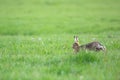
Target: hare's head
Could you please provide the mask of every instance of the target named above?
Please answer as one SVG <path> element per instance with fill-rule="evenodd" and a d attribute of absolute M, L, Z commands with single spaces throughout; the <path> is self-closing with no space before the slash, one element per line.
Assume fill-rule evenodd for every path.
<path fill-rule="evenodd" d="M 74 52 L 78 52 L 79 50 L 79 41 L 77 36 L 74 36 L 74 41 L 73 46 Z"/>

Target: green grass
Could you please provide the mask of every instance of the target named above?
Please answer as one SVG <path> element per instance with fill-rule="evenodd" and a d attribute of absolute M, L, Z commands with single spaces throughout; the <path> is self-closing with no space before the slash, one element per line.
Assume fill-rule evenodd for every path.
<path fill-rule="evenodd" d="M 119 38 L 120 32 L 120 0 L 0 0 L 0 80 L 119 80 L 120 78 L 119 76 L 120 72 L 119 68 L 120 66 L 120 36 Z M 82 51 L 77 54 L 73 54 L 72 45 L 74 41 L 73 36 L 78 34 L 79 38 L 80 44 L 84 44 L 95 40 L 99 41 L 105 45 L 107 49 L 107 55 L 102 52 L 87 51 Z"/>

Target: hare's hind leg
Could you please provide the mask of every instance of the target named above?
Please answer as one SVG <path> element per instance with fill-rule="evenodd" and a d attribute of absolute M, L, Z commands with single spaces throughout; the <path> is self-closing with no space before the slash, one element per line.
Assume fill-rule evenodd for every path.
<path fill-rule="evenodd" d="M 101 47 L 96 47 L 96 51 L 103 51 L 105 55 L 106 53 L 106 47 L 104 46 L 99 46 Z"/>

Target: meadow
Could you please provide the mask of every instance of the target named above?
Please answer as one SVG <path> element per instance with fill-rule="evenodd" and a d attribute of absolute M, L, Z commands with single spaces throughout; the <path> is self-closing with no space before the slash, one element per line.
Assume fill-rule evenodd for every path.
<path fill-rule="evenodd" d="M 0 80 L 120 80 L 120 22 L 120 0 L 0 0 Z M 78 35 L 80 44 L 84 44 L 93 41 L 100 41 L 104 45 L 105 45 L 107 49 L 106 54 L 102 52 L 87 51 L 81 51 L 77 54 L 73 53 L 72 45 L 74 41 L 73 35 Z"/>

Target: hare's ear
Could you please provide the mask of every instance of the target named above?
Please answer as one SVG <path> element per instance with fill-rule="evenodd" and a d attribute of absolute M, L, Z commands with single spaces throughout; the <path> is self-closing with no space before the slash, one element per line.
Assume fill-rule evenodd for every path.
<path fill-rule="evenodd" d="M 78 42 L 78 36 L 74 36 L 74 41 L 77 42 Z"/>

